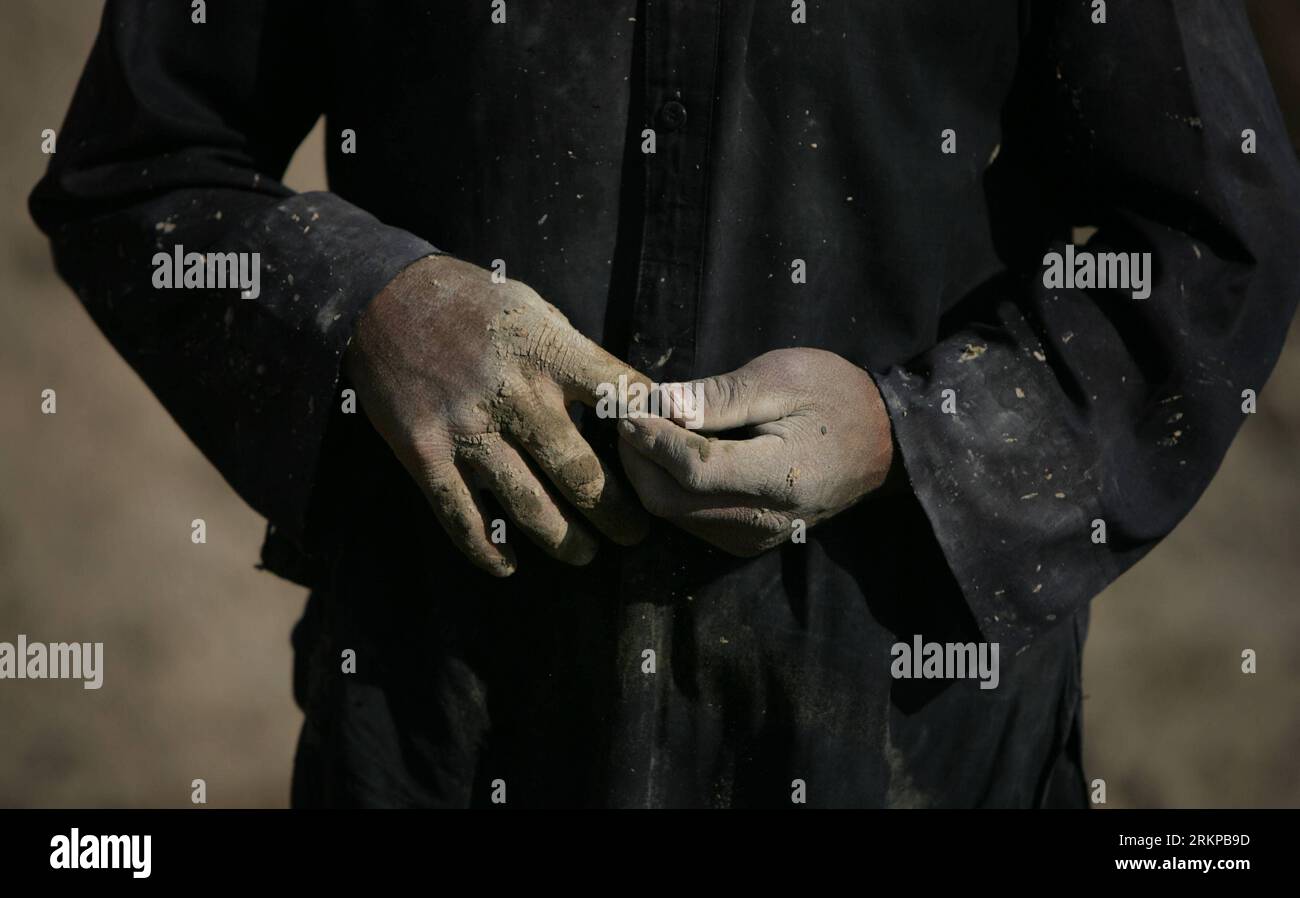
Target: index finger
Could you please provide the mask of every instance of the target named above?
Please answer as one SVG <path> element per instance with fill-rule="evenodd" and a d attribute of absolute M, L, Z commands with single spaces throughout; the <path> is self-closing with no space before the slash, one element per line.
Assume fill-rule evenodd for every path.
<path fill-rule="evenodd" d="M 647 397 L 655 385 L 652 380 L 575 330 L 572 346 L 568 347 L 553 373 L 554 380 L 563 389 L 566 401 L 579 401 L 593 408 L 597 407 L 602 398 L 619 394 L 620 383 L 623 385 L 623 395 L 634 384 L 639 384 L 645 389 Z"/>
<path fill-rule="evenodd" d="M 735 494 L 758 498 L 780 505 L 789 505 L 800 476 L 799 468 L 791 466 L 786 442 L 775 434 L 764 434 L 742 440 L 710 439 L 663 418 L 644 417 L 626 419 L 619 424 L 620 435 L 637 453 L 658 465 L 682 487 L 696 494 Z"/>

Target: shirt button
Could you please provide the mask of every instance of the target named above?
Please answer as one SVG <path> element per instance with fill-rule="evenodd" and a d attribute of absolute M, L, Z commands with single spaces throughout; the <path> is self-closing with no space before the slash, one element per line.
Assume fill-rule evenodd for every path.
<path fill-rule="evenodd" d="M 668 131 L 676 131 L 686 123 L 687 113 L 685 106 L 677 100 L 669 100 L 660 107 L 657 118 L 661 127 Z"/>

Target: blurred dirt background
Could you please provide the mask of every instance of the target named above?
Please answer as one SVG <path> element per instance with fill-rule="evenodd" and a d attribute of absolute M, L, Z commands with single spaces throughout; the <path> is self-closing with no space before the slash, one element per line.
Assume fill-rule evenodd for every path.
<path fill-rule="evenodd" d="M 96 30 L 101 5 L 93 0 L 8 0 L 0 5 L 0 94 L 3 111 L 0 222 L 0 639 L 105 641 L 105 688 L 91 692 L 70 681 L 0 681 L 0 806 L 190 806 L 190 781 L 207 780 L 209 806 L 285 806 L 299 714 L 291 699 L 289 631 L 301 610 L 304 591 L 254 569 L 263 529 L 111 348 L 52 270 L 47 244 L 27 217 L 25 198 L 47 163 L 39 150 L 41 129 L 58 128 Z M 1088 775 L 1106 779 L 1108 806 L 1300 806 L 1300 588 L 1300 340 L 1294 327 L 1286 354 L 1207 495 L 1174 535 L 1097 601 L 1085 667 Z M 1300 115 L 1300 7 L 1289 0 L 1259 0 L 1253 8 L 1284 101 Z M 287 179 L 297 190 L 324 187 L 320 129 L 301 148 Z M 198 516 L 208 521 L 208 544 L 192 545 L 189 523 Z M 57 415 L 40 414 L 40 393 L 57 389 Z M 1258 652 L 1258 674 L 1239 671 L 1244 648 Z"/>

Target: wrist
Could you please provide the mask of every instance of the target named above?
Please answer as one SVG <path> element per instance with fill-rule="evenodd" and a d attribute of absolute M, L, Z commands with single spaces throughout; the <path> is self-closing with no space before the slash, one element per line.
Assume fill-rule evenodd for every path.
<path fill-rule="evenodd" d="M 866 458 L 868 492 L 894 491 L 899 485 L 899 477 L 902 466 L 899 460 L 901 455 L 886 403 L 870 372 L 866 372 L 868 409 L 866 415 L 870 432 L 870 446 Z"/>

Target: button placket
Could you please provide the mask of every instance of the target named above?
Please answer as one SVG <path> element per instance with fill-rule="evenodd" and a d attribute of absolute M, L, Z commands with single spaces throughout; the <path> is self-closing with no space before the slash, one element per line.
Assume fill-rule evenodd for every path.
<path fill-rule="evenodd" d="M 645 191 L 640 263 L 631 319 L 632 333 L 628 361 L 655 381 L 686 380 L 695 375 L 694 366 L 698 293 L 702 277 L 708 208 L 709 144 L 710 113 L 714 97 L 720 4 L 683 0 L 644 0 L 645 94 L 639 99 L 645 125 L 656 130 L 656 153 L 644 155 Z M 659 775 L 673 725 L 666 717 L 674 687 L 673 602 L 663 602 L 661 572 L 681 567 L 672 550 L 673 535 L 661 533 L 624 554 L 619 578 L 623 603 L 621 644 L 637 653 L 620 653 L 621 664 L 632 665 L 644 649 L 653 649 L 661 661 L 658 674 L 633 676 L 635 683 L 623 693 L 619 714 L 629 723 L 628 737 L 616 747 L 615 755 L 645 778 L 639 802 L 654 806 L 671 798 L 661 793 L 667 784 Z M 686 796 L 671 796 L 673 800 L 694 803 Z M 685 644 L 680 650 L 690 654 L 694 647 Z"/>

